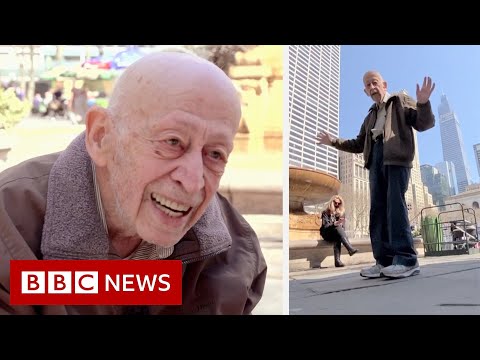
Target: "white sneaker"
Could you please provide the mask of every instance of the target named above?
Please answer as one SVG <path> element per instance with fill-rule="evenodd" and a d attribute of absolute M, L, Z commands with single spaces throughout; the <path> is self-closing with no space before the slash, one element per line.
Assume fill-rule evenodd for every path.
<path fill-rule="evenodd" d="M 379 264 L 375 264 L 374 266 L 367 268 L 362 269 L 360 272 L 360 276 L 370 278 L 378 278 L 382 276 L 382 269 L 385 267 Z"/>
<path fill-rule="evenodd" d="M 382 274 L 387 277 L 392 278 L 402 278 L 411 276 L 419 274 L 420 272 L 419 264 L 418 263 L 413 266 L 397 265 L 393 265 L 386 267 L 382 269 Z"/>

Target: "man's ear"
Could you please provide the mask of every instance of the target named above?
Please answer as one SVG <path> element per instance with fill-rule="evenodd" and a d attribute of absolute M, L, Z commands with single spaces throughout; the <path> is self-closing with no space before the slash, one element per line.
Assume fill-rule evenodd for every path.
<path fill-rule="evenodd" d="M 365 94 L 369 97 L 370 97 L 370 95 L 366 89 L 364 88 L 363 90 Z"/>
<path fill-rule="evenodd" d="M 385 90 L 387 89 L 387 82 L 385 81 L 383 81 L 383 85 Z"/>
<path fill-rule="evenodd" d="M 97 167 L 105 167 L 106 165 L 109 154 L 112 126 L 108 111 L 102 107 L 94 106 L 86 113 L 86 136 L 85 138 L 87 151 Z"/>

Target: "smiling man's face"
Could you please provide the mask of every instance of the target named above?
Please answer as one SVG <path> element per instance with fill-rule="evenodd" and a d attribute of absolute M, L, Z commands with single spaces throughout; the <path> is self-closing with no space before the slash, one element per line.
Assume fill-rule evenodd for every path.
<path fill-rule="evenodd" d="M 115 98 L 115 106 L 108 116 L 110 125 L 104 132 L 103 166 L 98 165 L 98 173 L 104 174 L 102 200 L 105 206 L 109 230 L 125 237 L 136 237 L 167 248 L 176 244 L 204 213 L 217 190 L 231 151 L 241 115 L 240 100 L 231 80 L 217 67 L 205 61 L 183 55 L 167 54 L 145 59 L 133 68 L 120 85 Z"/>

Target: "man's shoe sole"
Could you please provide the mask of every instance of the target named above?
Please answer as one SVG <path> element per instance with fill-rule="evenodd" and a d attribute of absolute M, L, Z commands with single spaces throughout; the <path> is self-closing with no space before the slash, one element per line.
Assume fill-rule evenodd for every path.
<path fill-rule="evenodd" d="M 383 276 L 383 274 L 381 273 L 377 274 L 373 274 L 365 275 L 361 273 L 360 272 L 360 276 L 368 278 L 379 278 Z"/>
<path fill-rule="evenodd" d="M 414 268 L 403 273 L 397 274 L 393 274 L 387 275 L 389 274 L 382 273 L 385 277 L 392 278 L 403 278 L 412 276 L 417 275 L 420 273 L 420 269 L 418 268 Z"/>

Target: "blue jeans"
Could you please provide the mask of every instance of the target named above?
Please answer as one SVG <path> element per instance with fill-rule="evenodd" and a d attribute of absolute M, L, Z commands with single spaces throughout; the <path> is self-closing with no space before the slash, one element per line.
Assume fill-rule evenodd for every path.
<path fill-rule="evenodd" d="M 403 166 L 383 165 L 383 141 L 372 142 L 371 163 L 369 173 L 371 203 L 370 214 L 370 222 L 369 226 L 373 255 L 377 263 L 384 266 L 395 264 L 409 266 L 417 264 L 417 254 L 414 245 L 408 218 L 408 212 L 405 199 L 405 194 L 408 188 L 411 169 Z"/>

